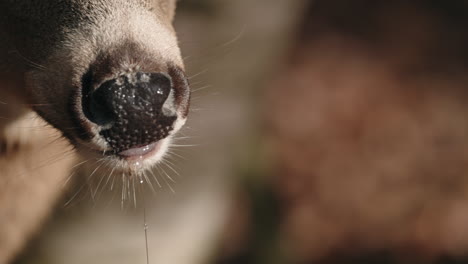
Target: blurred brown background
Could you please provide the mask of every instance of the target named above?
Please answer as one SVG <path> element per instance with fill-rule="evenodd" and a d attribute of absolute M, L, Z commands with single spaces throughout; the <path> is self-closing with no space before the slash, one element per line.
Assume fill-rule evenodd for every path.
<path fill-rule="evenodd" d="M 150 263 L 192 264 L 199 263 L 227 264 L 384 263 L 468 263 L 468 188 L 468 50 L 468 2 L 460 0 L 445 1 L 297 0 L 182 0 L 180 4 L 176 25 L 193 88 L 193 108 L 190 121 L 171 160 L 176 168 L 174 194 L 167 187 L 145 198 L 148 211 Z M 102 194 L 100 201 L 83 200 L 59 211 L 19 263 L 146 263 L 141 208 L 124 210 L 109 202 L 110 192 Z"/>
<path fill-rule="evenodd" d="M 466 85 L 468 6 L 466 1 L 313 1 L 286 64 L 278 71 L 279 75 L 267 89 L 264 115 L 267 121 L 266 134 L 270 135 L 276 158 L 273 188 L 282 210 L 280 227 L 283 241 L 294 259 L 300 263 L 322 262 L 327 263 L 439 263 L 464 256 L 468 249 L 467 150 L 468 114 Z"/>

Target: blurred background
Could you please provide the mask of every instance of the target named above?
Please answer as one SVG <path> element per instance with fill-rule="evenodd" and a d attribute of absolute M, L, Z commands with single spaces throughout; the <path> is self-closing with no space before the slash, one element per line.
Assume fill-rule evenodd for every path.
<path fill-rule="evenodd" d="M 395 1 L 357 0 L 181 0 L 175 23 L 193 91 L 192 111 L 188 125 L 180 135 L 167 160 L 154 171 L 161 185 L 150 186 L 139 194 L 137 205 L 120 203 L 120 190 L 96 190 L 77 181 L 46 226 L 16 263 L 68 263 L 147 263 L 143 215 L 146 211 L 150 263 L 191 264 L 251 264 L 420 263 L 468 263 L 468 48 L 468 2 L 460 0 L 443 1 L 431 0 Z M 91 173 L 84 171 L 80 177 L 85 178 Z"/>

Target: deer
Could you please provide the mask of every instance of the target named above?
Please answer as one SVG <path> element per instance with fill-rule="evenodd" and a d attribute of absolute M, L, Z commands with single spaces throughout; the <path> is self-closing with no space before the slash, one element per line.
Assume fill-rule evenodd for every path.
<path fill-rule="evenodd" d="M 163 158 L 175 135 L 186 122 L 190 104 L 190 89 L 173 24 L 177 0 L 2 0 L 0 4 L 0 115 L 0 263 L 10 263 L 42 225 L 62 195 L 73 168 L 87 160 L 101 161 L 102 167 L 109 167 L 127 177 L 141 177 L 143 172 L 150 169 Z"/>

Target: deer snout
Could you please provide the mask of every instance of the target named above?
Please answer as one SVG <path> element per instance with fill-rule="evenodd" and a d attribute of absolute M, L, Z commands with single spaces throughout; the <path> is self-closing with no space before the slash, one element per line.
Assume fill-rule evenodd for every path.
<path fill-rule="evenodd" d="M 178 117 L 175 99 L 174 83 L 170 75 L 165 73 L 153 73 L 137 72 L 122 75 L 114 79 L 106 81 L 93 91 L 83 96 L 83 112 L 88 120 L 98 126 L 99 134 L 107 143 L 114 153 L 124 157 L 135 156 L 141 156 L 155 149 L 159 141 L 167 137 L 174 128 L 174 124 Z"/>

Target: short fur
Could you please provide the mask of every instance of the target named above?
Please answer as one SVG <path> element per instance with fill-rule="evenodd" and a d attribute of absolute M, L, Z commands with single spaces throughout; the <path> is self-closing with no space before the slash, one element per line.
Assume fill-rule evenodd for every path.
<path fill-rule="evenodd" d="M 62 192 L 78 156 L 90 155 L 91 149 L 101 150 L 106 148 L 95 127 L 85 120 L 80 110 L 72 107 L 81 105 L 81 95 L 84 75 L 94 67 L 98 67 L 99 75 L 96 85 L 120 73 L 132 71 L 144 71 L 149 72 L 172 71 L 183 72 L 183 64 L 172 24 L 176 0 L 4 0 L 0 2 L 0 109 L 0 263 L 8 263 L 22 248 L 27 240 L 47 215 Z M 175 125 L 174 133 L 185 122 L 188 106 L 188 92 L 183 90 L 177 102 L 180 106 L 179 119 Z M 144 165 L 148 167 L 154 164 L 161 155 L 148 161 Z M 128 168 L 115 158 L 112 164 Z M 83 134 L 91 135 L 88 139 Z M 169 144 L 167 139 L 164 146 Z"/>

